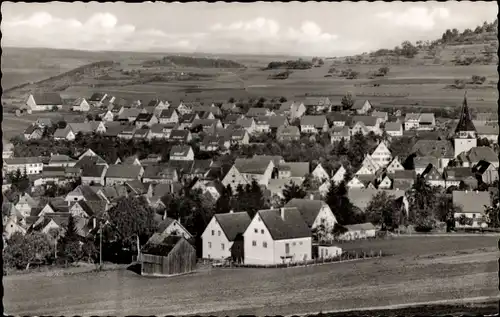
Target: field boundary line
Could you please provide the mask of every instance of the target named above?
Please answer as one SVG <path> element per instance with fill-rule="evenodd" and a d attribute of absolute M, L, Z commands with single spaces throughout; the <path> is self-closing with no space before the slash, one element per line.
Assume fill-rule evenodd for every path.
<path fill-rule="evenodd" d="M 467 304 L 479 302 L 491 301 L 496 300 L 500 300 L 500 296 L 484 296 L 467 298 L 442 300 L 421 302 L 416 302 L 410 303 L 389 305 L 383 306 L 375 306 L 359 308 L 345 309 L 323 312 L 321 312 L 322 314 L 346 312 L 363 311 L 392 310 L 397 309 L 414 307 L 423 306 L 449 304 Z M 320 313 L 320 311 L 315 312 L 311 312 L 288 315 L 284 317 L 301 316 L 305 316 L 316 315 Z"/>

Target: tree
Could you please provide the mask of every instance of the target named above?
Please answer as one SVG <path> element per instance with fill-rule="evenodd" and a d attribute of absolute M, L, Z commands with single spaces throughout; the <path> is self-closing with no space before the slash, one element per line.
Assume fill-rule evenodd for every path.
<path fill-rule="evenodd" d="M 385 66 L 380 68 L 379 68 L 378 72 L 383 76 L 387 75 L 390 69 L 389 67 Z"/>
<path fill-rule="evenodd" d="M 25 168 L 22 173 L 20 169 L 15 170 L 17 171 L 8 174 L 8 178 L 10 179 L 12 186 L 13 189 L 19 192 L 24 192 L 28 189 L 30 185 L 30 181 L 26 171 Z"/>
<path fill-rule="evenodd" d="M 3 257 L 5 265 L 8 267 L 20 269 L 28 269 L 30 264 L 36 262 L 44 263 L 51 258 L 52 254 L 49 238 L 46 234 L 36 232 L 23 236 L 21 233 L 15 232 L 7 242 L 6 246 L 3 251 Z"/>
<path fill-rule="evenodd" d="M 413 58 L 417 53 L 418 55 L 418 48 L 413 45 L 410 41 L 404 41 L 401 45 L 401 55 L 402 55 L 408 58 Z"/>
<path fill-rule="evenodd" d="M 365 156 L 369 152 L 368 146 L 368 142 L 364 135 L 359 131 L 351 137 L 351 141 L 349 142 L 349 146 L 347 155 L 351 164 L 351 166 L 355 169 L 359 168 Z"/>
<path fill-rule="evenodd" d="M 367 220 L 373 224 L 380 225 L 382 230 L 390 230 L 399 227 L 399 214 L 400 210 L 396 206 L 395 201 L 395 197 L 383 191 L 378 193 L 372 198 L 367 207 L 365 212 L 367 217 Z"/>
<path fill-rule="evenodd" d="M 411 213 L 409 218 L 410 222 L 414 223 L 416 227 L 416 230 L 425 231 L 430 231 L 434 227 L 436 220 L 435 210 L 436 202 L 436 196 L 435 189 L 430 186 L 423 177 L 418 176 L 409 193 L 409 205 Z"/>
<path fill-rule="evenodd" d="M 485 206 L 485 221 L 488 225 L 489 227 L 498 228 L 500 227 L 500 210 L 498 205 L 493 205 L 495 206 Z"/>
<path fill-rule="evenodd" d="M 333 228 L 332 233 L 334 239 L 337 239 L 342 235 L 348 231 L 347 228 L 346 228 L 338 223 L 337 222 Z"/>
<path fill-rule="evenodd" d="M 228 101 L 230 103 L 234 103 L 235 102 L 235 98 L 234 97 L 230 97 Z"/>
<path fill-rule="evenodd" d="M 329 189 L 325 197 L 325 201 L 328 205 L 334 214 L 338 222 L 339 223 L 345 225 L 357 223 L 362 221 L 361 217 L 355 214 L 353 205 L 352 205 L 347 196 L 348 191 L 344 180 L 337 185 L 333 180 L 330 183 Z"/>
<path fill-rule="evenodd" d="M 66 128 L 67 124 L 66 121 L 62 120 L 58 122 L 57 123 L 57 128 L 62 129 Z"/>
<path fill-rule="evenodd" d="M 282 103 L 283 103 L 287 101 L 287 98 L 283 96 L 281 98 L 280 96 L 279 102 Z"/>
<path fill-rule="evenodd" d="M 342 138 L 338 143 L 337 141 L 333 150 L 334 155 L 341 156 L 347 155 L 348 153 L 348 149 L 346 145 L 346 142 L 344 138 Z"/>
<path fill-rule="evenodd" d="M 136 197 L 125 197 L 118 200 L 117 204 L 108 211 L 109 216 L 109 220 L 115 233 L 119 238 L 124 247 L 133 247 L 136 243 L 137 236 L 141 243 L 145 243 L 157 228 L 157 225 L 154 218 L 155 213 L 153 209 L 148 206 L 145 199 Z"/>
<path fill-rule="evenodd" d="M 262 190 L 260 186 L 254 178 L 251 183 L 246 185 L 245 187 L 239 185 L 237 192 L 237 203 L 238 211 L 246 211 L 252 219 L 258 210 L 267 209 L 267 204 L 264 198 Z"/>
<path fill-rule="evenodd" d="M 287 203 L 291 200 L 295 198 L 299 199 L 303 199 L 306 195 L 306 191 L 304 190 L 302 186 L 298 186 L 298 185 L 291 181 L 289 184 L 286 184 L 283 190 L 283 197 L 284 195 L 283 204 Z"/>
<path fill-rule="evenodd" d="M 72 263 L 78 261 L 81 257 L 81 253 L 80 238 L 78 234 L 76 226 L 74 217 L 70 215 L 66 229 L 65 233 L 60 244 L 59 243 L 60 248 L 59 253 L 67 262 Z"/>
<path fill-rule="evenodd" d="M 310 191 L 314 191 L 318 189 L 321 184 L 321 182 L 311 174 L 307 174 L 303 183 L 302 184 L 305 190 Z"/>
<path fill-rule="evenodd" d="M 232 210 L 231 209 L 232 190 L 230 185 L 226 186 L 228 187 L 223 188 L 221 195 L 218 199 L 215 206 L 215 213 L 228 213 Z"/>
<path fill-rule="evenodd" d="M 351 93 L 350 92 L 348 93 L 342 97 L 341 102 L 341 104 L 344 110 L 348 110 L 351 109 L 354 103 L 353 97 Z"/>

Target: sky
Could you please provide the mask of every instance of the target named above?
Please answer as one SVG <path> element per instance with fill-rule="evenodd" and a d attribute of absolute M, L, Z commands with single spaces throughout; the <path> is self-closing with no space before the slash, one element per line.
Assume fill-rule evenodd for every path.
<path fill-rule="evenodd" d="M 474 28 L 485 21 L 491 22 L 497 17 L 498 7 L 496 2 L 470 2 L 466 1 L 429 2 L 305 2 L 273 3 L 269 2 L 235 3 L 218 2 L 214 3 L 195 2 L 191 3 L 124 3 L 72 2 L 26 3 L 2 2 L 1 13 L 2 46 L 60 48 L 65 49 L 119 51 L 142 51 L 195 53 L 330 56 L 357 54 L 383 48 L 392 48 L 403 41 L 432 40 L 439 38 L 446 29 L 456 28 L 460 31 L 466 28 Z"/>

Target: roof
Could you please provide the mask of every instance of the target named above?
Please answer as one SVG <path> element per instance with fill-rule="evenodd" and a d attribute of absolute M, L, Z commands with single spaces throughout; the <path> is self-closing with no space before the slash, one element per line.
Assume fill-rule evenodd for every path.
<path fill-rule="evenodd" d="M 150 239 L 142 249 L 141 252 L 145 254 L 148 254 L 160 256 L 166 256 L 173 250 L 175 246 L 183 240 L 186 240 L 181 236 L 169 235 L 162 240 L 155 241 L 155 239 Z"/>
<path fill-rule="evenodd" d="M 136 118 L 136 122 L 148 122 L 152 119 L 153 115 L 154 114 L 148 113 L 140 113 Z"/>
<path fill-rule="evenodd" d="M 338 127 L 340 126 L 334 126 L 331 131 L 331 134 L 334 136 L 350 136 L 349 126 Z"/>
<path fill-rule="evenodd" d="M 411 189 L 414 183 L 405 179 L 395 179 L 392 184 L 392 188 L 397 190 L 401 190 L 405 191 Z"/>
<path fill-rule="evenodd" d="M 415 171 L 416 170 L 397 170 L 396 172 L 395 170 L 393 177 L 395 180 L 398 179 L 409 179 L 414 180 L 416 176 Z"/>
<path fill-rule="evenodd" d="M 419 119 L 420 123 L 433 123 L 435 121 L 435 117 L 434 113 L 421 113 Z"/>
<path fill-rule="evenodd" d="M 452 143 L 447 140 L 419 140 L 413 145 L 412 152 L 420 156 L 433 156 L 437 158 L 449 157 L 454 157 L 454 153 Z"/>
<path fill-rule="evenodd" d="M 306 97 L 303 101 L 303 102 L 306 107 L 309 106 L 321 106 L 330 105 L 331 103 L 330 99 L 327 97 Z"/>
<path fill-rule="evenodd" d="M 140 195 L 146 193 L 147 191 L 146 185 L 141 182 L 141 181 L 137 179 L 133 179 L 135 180 L 128 181 L 123 184 L 125 185 L 133 191 L 135 192 L 133 193 Z"/>
<path fill-rule="evenodd" d="M 327 122 L 326 116 L 324 115 L 306 115 L 300 119 L 300 125 L 308 126 L 311 125 L 315 127 L 316 128 L 323 128 L 325 121 Z"/>
<path fill-rule="evenodd" d="M 102 200 L 100 196 L 89 186 L 85 185 L 79 185 L 78 187 L 73 190 L 70 194 L 74 194 L 81 195 L 88 201 L 100 201 Z"/>
<path fill-rule="evenodd" d="M 465 94 L 462 107 L 460 115 L 459 121 L 456 127 L 455 132 L 456 133 L 463 131 L 467 132 L 468 131 L 476 131 L 476 129 L 472 121 L 472 120 L 468 106 L 467 101 L 466 95 Z"/>
<path fill-rule="evenodd" d="M 302 217 L 308 226 L 311 228 L 315 221 L 321 209 L 325 204 L 322 200 L 299 199 L 294 198 L 287 203 L 284 207 L 290 208 L 294 207 L 298 209 Z"/>
<path fill-rule="evenodd" d="M 169 137 L 172 140 L 187 140 L 188 137 L 190 133 L 189 130 L 172 130 Z"/>
<path fill-rule="evenodd" d="M 468 177 L 474 177 L 474 175 L 471 168 L 465 167 L 455 167 L 453 168 L 449 168 L 445 169 L 445 173 L 444 173 L 447 177 L 447 179 L 453 178 L 458 180 L 467 178 Z"/>
<path fill-rule="evenodd" d="M 264 174 L 270 163 L 270 161 L 268 160 L 257 159 L 253 158 L 251 159 L 241 158 L 237 158 L 235 161 L 234 165 L 240 173 L 255 174 Z"/>
<path fill-rule="evenodd" d="M 379 118 L 384 119 L 388 117 L 388 113 L 387 112 L 379 111 L 374 111 L 370 114 L 374 117 L 375 117 Z"/>
<path fill-rule="evenodd" d="M 269 109 L 265 108 L 260 108 L 252 107 L 247 111 L 246 115 L 249 116 L 253 117 L 260 116 L 264 116 L 268 114 L 269 113 Z"/>
<path fill-rule="evenodd" d="M 103 165 L 107 164 L 106 161 L 99 156 L 84 156 L 75 163 L 74 167 L 79 168 L 83 168 L 87 166 L 99 165 Z"/>
<path fill-rule="evenodd" d="M 490 166 L 494 166 L 491 163 L 483 160 L 481 160 L 475 165 L 473 169 L 475 173 L 483 174 Z"/>
<path fill-rule="evenodd" d="M 364 211 L 368 206 L 373 197 L 380 192 L 385 192 L 388 196 L 393 196 L 397 199 L 405 195 L 405 192 L 402 190 L 394 190 L 364 189 L 352 188 L 348 190 L 348 197 L 352 204 L 357 207 L 361 210 Z"/>
<path fill-rule="evenodd" d="M 100 101 L 104 98 L 106 94 L 97 92 L 95 94 L 94 92 L 88 100 L 91 101 Z"/>
<path fill-rule="evenodd" d="M 62 99 L 59 93 L 36 93 L 32 95 L 37 105 L 62 105 Z"/>
<path fill-rule="evenodd" d="M 251 221 L 250 217 L 247 212 L 236 212 L 234 213 L 215 214 L 214 216 L 224 232 L 226 236 L 229 241 L 234 241 L 238 234 L 243 234 L 247 228 Z"/>
<path fill-rule="evenodd" d="M 476 129 L 478 135 L 493 135 L 497 136 L 499 133 L 499 126 L 497 125 L 475 125 Z"/>
<path fill-rule="evenodd" d="M 236 124 L 244 128 L 248 128 L 251 127 L 253 122 L 254 122 L 253 118 L 248 118 L 244 117 L 246 118 L 241 118 L 237 119 Z"/>
<path fill-rule="evenodd" d="M 258 211 L 258 215 L 262 220 L 268 229 L 274 241 L 275 240 L 294 239 L 311 237 L 312 234 L 310 229 L 301 214 L 297 208 L 284 208 L 282 209 L 276 209 L 262 210 Z M 282 210 L 284 214 L 284 220 L 281 216 Z"/>
<path fill-rule="evenodd" d="M 453 200 L 453 204 L 459 207 L 461 207 L 463 212 L 469 212 L 484 213 L 485 209 L 485 206 L 490 206 L 491 203 L 490 198 L 490 193 L 486 191 L 453 191 L 452 194 Z"/>
<path fill-rule="evenodd" d="M 49 164 L 52 163 L 58 163 L 75 162 L 76 160 L 66 155 L 54 154 L 56 155 L 52 155 L 50 158 Z"/>
<path fill-rule="evenodd" d="M 432 164 L 432 166 L 437 167 L 439 166 L 439 159 L 435 157 L 431 156 L 420 156 L 414 158 L 414 164 L 415 168 L 425 168 L 430 164 Z"/>
<path fill-rule="evenodd" d="M 347 225 L 343 226 L 349 231 L 353 231 L 370 230 L 374 230 L 375 228 L 375 226 L 371 223 L 360 223 L 362 224 L 357 224 Z"/>
<path fill-rule="evenodd" d="M 119 115 L 118 119 L 121 120 L 130 118 L 134 118 L 138 117 L 141 113 L 142 109 L 134 108 L 125 108 L 121 114 Z"/>
<path fill-rule="evenodd" d="M 297 126 L 293 126 L 289 125 L 291 126 L 282 126 L 278 128 L 277 133 L 279 135 L 299 135 L 300 137 L 300 131 L 298 127 Z"/>
<path fill-rule="evenodd" d="M 348 120 L 349 116 L 346 114 L 341 113 L 337 112 L 330 112 L 326 114 L 327 118 L 330 122 L 345 122 Z"/>
<path fill-rule="evenodd" d="M 354 116 L 352 120 L 352 123 L 355 124 L 358 122 L 362 122 L 365 126 L 376 126 L 377 124 L 378 118 L 373 116 Z"/>
<path fill-rule="evenodd" d="M 366 101 L 367 101 L 371 104 L 372 103 L 367 100 L 357 100 L 353 103 L 352 109 L 357 110 L 361 110 L 364 105 Z"/>
<path fill-rule="evenodd" d="M 106 173 L 106 178 L 131 178 L 135 179 L 139 177 L 142 167 L 138 165 L 126 164 L 113 164 L 115 165 L 110 165 Z"/>
<path fill-rule="evenodd" d="M 34 132 L 37 131 L 41 131 L 39 132 L 43 131 L 37 126 L 33 124 L 32 124 L 26 128 L 24 132 L 24 134 L 26 134 L 30 135 Z"/>
<path fill-rule="evenodd" d="M 401 131 L 402 129 L 402 124 L 399 122 L 386 122 L 384 127 L 385 131 Z"/>
<path fill-rule="evenodd" d="M 168 164 L 160 164 L 156 165 L 150 165 L 146 166 L 143 177 L 145 178 L 156 179 L 174 179 L 176 174 L 176 170 L 175 169 L 168 166 Z"/>
<path fill-rule="evenodd" d="M 271 116 L 267 118 L 269 119 L 267 120 L 270 127 L 271 128 L 277 128 L 281 126 L 286 125 L 288 122 L 287 118 L 285 116 L 279 115 L 280 116 L 276 115 L 275 116 Z"/>
<path fill-rule="evenodd" d="M 492 163 L 494 162 L 498 162 L 498 159 L 499 160 L 497 155 L 492 148 L 485 146 L 482 146 L 478 147 L 473 147 L 468 153 L 468 157 L 471 162 L 477 162 L 481 160 L 487 161 Z"/>
<path fill-rule="evenodd" d="M 83 133 L 92 133 L 94 130 L 92 124 L 89 122 L 85 123 L 68 123 L 67 125 L 75 134 L 80 132 Z"/>
<path fill-rule="evenodd" d="M 278 170 L 287 169 L 291 171 L 291 177 L 305 177 L 310 171 L 310 163 L 308 162 L 289 162 L 287 163 L 279 163 L 278 168 Z"/>
<path fill-rule="evenodd" d="M 34 164 L 38 164 L 43 163 L 43 161 L 41 157 L 17 157 L 13 158 L 5 158 L 4 161 L 7 165 L 17 165 Z"/>
<path fill-rule="evenodd" d="M 192 150 L 190 146 L 184 145 L 175 145 L 177 146 L 173 146 L 170 152 L 170 156 L 174 155 L 175 156 L 187 156 L 191 150 Z"/>

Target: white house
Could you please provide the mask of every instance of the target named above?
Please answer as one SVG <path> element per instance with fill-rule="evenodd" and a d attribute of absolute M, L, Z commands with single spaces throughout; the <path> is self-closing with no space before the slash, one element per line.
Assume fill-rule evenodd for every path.
<path fill-rule="evenodd" d="M 238 213 L 215 214 L 212 218 L 202 234 L 202 258 L 207 259 L 223 260 L 231 256 L 231 248 L 236 239 L 241 237 L 247 228 L 251 221 L 251 220 L 247 212 L 236 212 Z"/>
<path fill-rule="evenodd" d="M 378 144 L 377 148 L 373 151 L 371 155 L 371 159 L 380 167 L 384 167 L 388 165 L 391 161 L 392 160 L 392 156 L 391 152 L 384 141 L 383 143 L 383 141 Z"/>
<path fill-rule="evenodd" d="M 253 158 L 249 159 L 237 158 L 233 166 L 223 178 L 222 183 L 224 186 L 231 185 L 232 189 L 235 190 L 239 184 L 245 185 L 251 183 L 255 179 L 259 184 L 267 187 L 271 178 L 274 167 L 273 159 L 265 159 Z"/>
<path fill-rule="evenodd" d="M 357 114 L 365 114 L 369 112 L 369 111 L 373 109 L 373 105 L 368 100 L 362 101 L 364 100 L 356 100 L 353 105 L 351 110 L 355 110 Z"/>
<path fill-rule="evenodd" d="M 54 108 L 61 109 L 63 102 L 61 96 L 57 93 L 33 93 L 35 94 L 30 94 L 26 102 L 28 109 L 32 111 L 48 111 Z"/>
<path fill-rule="evenodd" d="M 297 208 L 282 208 L 280 209 L 260 210 L 254 217 L 243 234 L 244 242 L 244 264 L 267 265 L 303 261 L 312 259 L 312 235 L 310 230 Z"/>
<path fill-rule="evenodd" d="M 38 174 L 42 173 L 43 169 L 43 162 L 41 157 L 16 157 L 12 158 L 5 158 L 3 167 L 6 173 L 16 172 L 18 169 L 22 172 L 26 171 L 27 175 Z"/>
<path fill-rule="evenodd" d="M 327 180 L 329 179 L 329 175 L 326 171 L 322 166 L 321 164 L 318 164 L 315 168 L 312 173 L 312 176 L 318 180 L 323 181 Z"/>
<path fill-rule="evenodd" d="M 399 122 L 386 122 L 384 128 L 384 129 L 387 134 L 388 135 L 392 137 L 402 137 L 403 135 L 403 127 L 401 123 Z"/>
<path fill-rule="evenodd" d="M 487 226 L 485 215 L 485 206 L 491 206 L 490 193 L 487 191 L 453 191 L 452 196 L 453 204 L 461 208 L 461 212 L 456 212 L 454 215 L 456 222 L 456 227 L 483 227 Z M 468 223 L 462 225 L 460 218 L 462 218 L 464 215 Z"/>
<path fill-rule="evenodd" d="M 353 240 L 370 238 L 374 238 L 376 235 L 376 229 L 374 225 L 370 223 L 364 223 L 360 224 L 346 225 L 344 227 L 348 230 L 337 239 L 341 240 Z"/>
<path fill-rule="evenodd" d="M 90 109 L 90 105 L 85 98 L 79 98 L 75 100 L 72 106 L 72 110 L 74 111 L 83 112 L 88 112 Z"/>
<path fill-rule="evenodd" d="M 310 229 L 313 230 L 319 227 L 319 226 L 323 226 L 327 232 L 331 232 L 333 228 L 337 222 L 336 218 L 329 206 L 325 202 L 320 200 L 302 199 L 293 199 L 284 206 L 287 208 L 297 208 L 299 211 L 302 217 Z M 332 236 L 328 237 L 332 239 Z"/>
<path fill-rule="evenodd" d="M 397 171 L 403 171 L 404 169 L 404 168 L 400 161 L 398 156 L 396 156 L 389 164 L 386 168 L 387 173 L 392 174 L 393 174 Z"/>
<path fill-rule="evenodd" d="M 180 161 L 178 160 L 187 161 L 193 161 L 194 159 L 194 154 L 193 150 L 190 146 L 184 145 L 177 145 L 173 147 L 172 148 L 170 152 L 170 160 L 175 161 Z"/>

